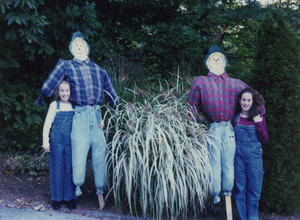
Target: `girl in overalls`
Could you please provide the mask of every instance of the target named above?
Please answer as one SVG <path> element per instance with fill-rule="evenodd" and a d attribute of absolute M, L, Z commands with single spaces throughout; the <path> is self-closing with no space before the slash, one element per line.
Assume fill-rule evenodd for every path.
<path fill-rule="evenodd" d="M 72 210 L 76 208 L 75 198 L 76 200 L 75 190 L 75 186 L 73 182 L 72 171 L 72 161 L 71 140 L 70 136 L 72 125 L 72 121 L 74 113 L 74 109 L 70 101 L 70 84 L 66 81 L 62 81 L 58 86 L 56 91 L 58 100 L 54 101 L 50 104 L 43 128 L 43 147 L 46 152 L 50 152 L 50 182 L 52 205 L 53 209 L 59 209 L 62 202 L 66 202 L 68 208 Z M 49 132 L 50 134 L 50 142 L 49 139 Z"/>
<path fill-rule="evenodd" d="M 236 150 L 234 165 L 235 181 L 235 191 L 234 196 L 239 219 L 246 220 L 259 220 L 258 208 L 262 187 L 264 168 L 263 170 L 262 152 L 262 144 L 265 144 L 269 139 L 265 119 L 259 107 L 264 103 L 263 97 L 250 88 L 246 88 L 240 92 L 238 97 L 239 103 L 237 107 L 237 111 L 238 113 L 232 122 L 233 126 L 235 130 Z"/>

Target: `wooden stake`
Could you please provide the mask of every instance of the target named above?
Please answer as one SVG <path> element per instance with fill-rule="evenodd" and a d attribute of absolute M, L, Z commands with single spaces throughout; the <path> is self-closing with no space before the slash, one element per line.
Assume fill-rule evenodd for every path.
<path fill-rule="evenodd" d="M 102 194 L 98 194 L 98 198 L 100 210 L 104 210 L 103 209 L 105 205 L 104 199 Z"/>
<path fill-rule="evenodd" d="M 231 196 L 225 196 L 226 209 L 227 219 L 227 220 L 231 220 L 233 219 L 232 214 L 232 209 L 231 200 Z"/>

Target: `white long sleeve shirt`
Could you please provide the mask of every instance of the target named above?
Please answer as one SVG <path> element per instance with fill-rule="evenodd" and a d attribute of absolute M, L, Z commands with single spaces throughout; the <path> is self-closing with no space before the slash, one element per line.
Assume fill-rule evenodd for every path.
<path fill-rule="evenodd" d="M 56 101 L 53 101 L 50 105 L 47 113 L 43 128 L 43 147 L 49 147 L 50 145 L 50 143 L 49 136 L 52 125 L 52 124 L 57 113 L 57 112 L 62 111 L 74 111 L 74 110 L 71 103 L 64 103 L 60 102 L 60 109 L 57 109 L 57 105 Z"/>

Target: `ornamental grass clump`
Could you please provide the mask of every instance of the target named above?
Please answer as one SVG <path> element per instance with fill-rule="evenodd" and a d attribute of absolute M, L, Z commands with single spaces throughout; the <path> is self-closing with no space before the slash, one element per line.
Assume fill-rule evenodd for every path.
<path fill-rule="evenodd" d="M 209 179 L 211 174 L 211 170 L 207 145 L 210 141 L 207 128 L 203 123 L 193 123 L 194 119 L 189 119 L 190 112 L 186 102 L 187 94 L 179 98 L 174 95 L 172 90 L 166 91 L 161 90 L 160 94 L 154 95 L 144 94 L 144 102 L 137 102 L 133 103 L 122 100 L 118 108 L 118 114 L 114 114 L 114 109 L 108 109 L 104 117 L 106 122 L 106 136 L 109 140 L 107 155 L 108 177 L 114 197 L 116 206 L 120 209 L 123 204 L 127 204 L 132 215 L 139 214 L 159 219 L 165 216 L 173 219 L 180 215 L 196 214 L 203 209 L 210 187 Z"/>

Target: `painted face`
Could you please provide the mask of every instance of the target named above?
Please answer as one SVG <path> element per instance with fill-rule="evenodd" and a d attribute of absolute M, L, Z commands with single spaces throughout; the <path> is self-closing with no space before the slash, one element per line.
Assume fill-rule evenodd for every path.
<path fill-rule="evenodd" d="M 221 57 L 218 55 L 216 55 L 212 57 L 211 61 L 211 65 L 213 66 L 217 66 L 221 65 Z"/>
<path fill-rule="evenodd" d="M 214 67 L 224 68 L 224 58 L 222 54 L 218 53 L 215 53 L 211 55 L 209 63 L 212 69 Z"/>
<path fill-rule="evenodd" d="M 226 59 L 225 61 L 224 55 L 219 52 L 214 52 L 216 53 L 211 54 L 208 59 L 206 63 L 206 64 L 209 69 L 209 70 L 218 75 L 222 74 L 225 70 L 224 70 L 226 63 Z"/>
<path fill-rule="evenodd" d="M 70 85 L 68 84 L 62 83 L 64 84 L 60 84 L 59 87 L 58 91 L 58 95 L 60 98 L 61 102 L 66 103 L 70 102 L 69 101 L 70 95 Z"/>
<path fill-rule="evenodd" d="M 81 38 L 76 38 L 78 39 L 75 39 L 72 45 L 72 51 L 74 56 L 79 59 L 83 59 L 87 57 L 87 47 L 85 43 Z"/>
<path fill-rule="evenodd" d="M 253 103 L 253 98 L 251 93 L 245 92 L 247 93 L 243 93 L 240 101 L 241 107 L 243 111 L 244 112 L 248 112 L 251 107 Z"/>

